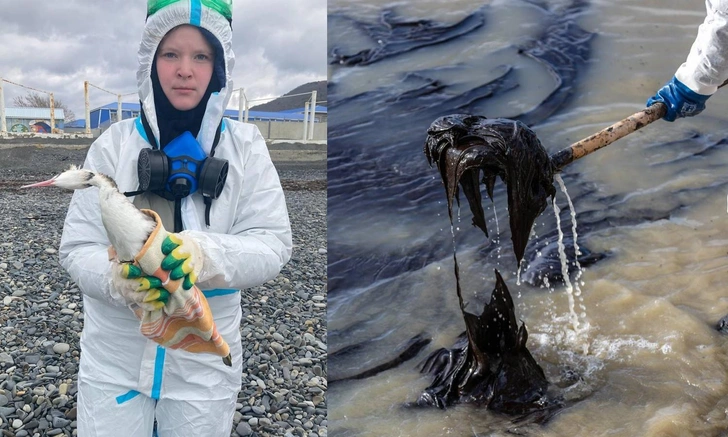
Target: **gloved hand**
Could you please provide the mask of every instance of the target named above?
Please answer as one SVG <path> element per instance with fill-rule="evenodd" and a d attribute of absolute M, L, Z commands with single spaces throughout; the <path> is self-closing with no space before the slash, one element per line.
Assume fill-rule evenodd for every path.
<path fill-rule="evenodd" d="M 204 257 L 199 245 L 195 239 L 188 235 L 180 233 L 169 234 L 162 244 L 161 250 L 165 257 L 162 261 L 161 268 L 169 272 L 171 280 L 176 280 L 184 278 L 182 286 L 186 291 L 194 285 L 201 270 L 202 270 Z"/>
<path fill-rule="evenodd" d="M 146 311 L 153 311 L 163 308 L 168 301 L 170 293 L 164 288 L 162 279 L 146 274 L 140 267 L 131 263 L 118 263 L 113 267 L 112 276 L 112 285 L 128 304 L 135 305 Z M 188 291 L 195 283 L 198 275 L 202 268 L 204 258 L 198 243 L 190 236 L 182 234 L 168 234 L 161 244 L 161 251 L 164 256 L 160 265 L 161 269 L 168 272 L 170 281 L 182 279 L 182 287 Z"/>
<path fill-rule="evenodd" d="M 658 91 L 656 95 L 647 100 L 646 105 L 648 107 L 658 102 L 664 103 L 667 107 L 667 112 L 663 118 L 667 121 L 673 122 L 676 118 L 694 116 L 705 110 L 705 103 L 711 95 L 698 94 L 691 90 L 674 76 L 669 82 Z"/>
<path fill-rule="evenodd" d="M 143 271 L 136 265 L 129 263 L 118 263 L 112 267 L 112 285 L 124 298 L 128 304 L 137 306 L 146 311 L 152 311 L 160 309 L 165 305 L 169 296 L 169 292 L 163 288 L 161 279 L 151 276 L 144 275 Z"/>

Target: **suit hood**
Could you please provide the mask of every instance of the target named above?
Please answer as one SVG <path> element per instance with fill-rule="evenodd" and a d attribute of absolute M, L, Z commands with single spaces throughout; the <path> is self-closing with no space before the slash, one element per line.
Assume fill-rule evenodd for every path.
<path fill-rule="evenodd" d="M 232 47 L 232 0 L 148 0 L 148 14 L 138 53 L 139 65 L 137 73 L 137 81 L 140 102 L 157 143 L 160 136 L 158 118 L 155 106 L 154 89 L 152 78 L 152 68 L 156 51 L 164 36 L 170 31 L 178 26 L 186 24 L 198 27 L 209 32 L 206 38 L 214 37 L 216 44 L 212 44 L 218 55 L 221 51 L 223 56 L 216 56 L 214 72 L 221 86 L 220 91 L 212 93 L 207 102 L 197 139 L 205 151 L 209 155 L 216 132 L 228 103 L 233 89 L 231 75 L 234 64 L 234 55 Z"/>

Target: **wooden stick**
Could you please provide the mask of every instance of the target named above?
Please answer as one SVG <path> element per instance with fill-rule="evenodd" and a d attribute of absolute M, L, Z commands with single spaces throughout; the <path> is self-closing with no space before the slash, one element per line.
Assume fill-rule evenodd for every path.
<path fill-rule="evenodd" d="M 555 172 L 559 172 L 565 166 L 578 159 L 604 147 L 621 138 L 661 118 L 665 115 L 667 108 L 665 104 L 661 102 L 657 102 L 651 106 L 624 119 L 596 133 L 565 148 L 551 156 L 551 161 Z M 728 79 L 718 86 L 718 89 L 728 85 Z"/>
<path fill-rule="evenodd" d="M 663 103 L 659 102 L 626 118 L 594 134 L 571 145 L 552 155 L 551 160 L 555 171 L 559 171 L 565 166 L 578 159 L 604 147 L 625 136 L 663 117 L 667 111 L 666 107 Z"/>

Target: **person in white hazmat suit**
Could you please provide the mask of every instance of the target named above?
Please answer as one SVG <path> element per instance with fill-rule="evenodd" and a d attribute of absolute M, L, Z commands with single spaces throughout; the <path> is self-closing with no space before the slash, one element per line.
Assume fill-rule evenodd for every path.
<path fill-rule="evenodd" d="M 694 116 L 702 112 L 708 99 L 728 77 L 728 0 L 706 0 L 707 13 L 703 23 L 699 27 L 698 33 L 686 60 L 676 71 L 673 78 L 660 89 L 657 94 L 647 100 L 648 107 L 658 102 L 664 103 L 667 107 L 667 111 L 663 119 L 672 122 L 678 118 Z"/>
<path fill-rule="evenodd" d="M 258 285 L 275 277 L 290 258 L 292 247 L 290 224 L 282 188 L 262 137 L 256 126 L 221 118 L 232 91 L 231 73 L 234 62 L 231 38 L 232 0 L 149 0 L 147 18 L 140 46 L 137 79 L 143 116 L 115 123 L 91 145 L 83 166 L 113 177 L 121 192 L 136 192 L 132 203 L 158 212 L 167 231 L 183 225 L 184 231 L 178 233 L 200 269 L 196 284 L 206 297 L 219 332 L 231 348 L 232 367 L 224 366 L 219 356 L 167 349 L 143 337 L 139 332 L 140 322 L 131 309 L 129 279 L 119 277 L 118 263 L 109 260 L 107 251 L 109 244 L 101 219 L 96 189 L 75 191 L 65 221 L 59 252 L 61 263 L 83 293 L 84 315 L 78 383 L 78 436 L 151 436 L 155 427 L 158 436 L 229 436 L 241 381 L 242 365 L 240 289 Z M 166 151 L 165 147 L 183 136 L 188 131 L 207 157 L 202 164 L 228 162 L 227 180 L 220 166 L 211 168 L 212 181 L 196 180 L 197 190 L 181 199 L 178 191 L 170 198 L 170 189 L 163 179 L 157 191 L 139 190 L 143 176 L 137 167 L 142 149 Z M 158 178 L 158 168 L 151 167 L 152 179 Z"/>

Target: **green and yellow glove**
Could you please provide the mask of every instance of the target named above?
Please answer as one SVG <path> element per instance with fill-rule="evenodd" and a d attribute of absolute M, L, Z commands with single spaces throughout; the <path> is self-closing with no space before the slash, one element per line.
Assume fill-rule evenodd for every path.
<path fill-rule="evenodd" d="M 203 262 L 203 257 L 198 243 L 191 237 L 187 235 L 178 233 L 168 235 L 162 244 L 161 250 L 165 257 L 162 262 L 160 267 L 164 270 L 169 272 L 169 276 L 171 280 L 176 280 L 183 279 L 182 287 L 186 290 L 191 288 L 197 280 L 198 275 L 202 268 Z"/>
<path fill-rule="evenodd" d="M 136 265 L 129 263 L 119 263 L 113 267 L 114 270 L 112 280 L 112 284 L 116 289 L 124 298 L 129 305 L 133 306 L 137 306 L 146 311 L 152 311 L 160 309 L 165 305 L 169 296 L 169 292 L 163 288 L 161 280 L 153 276 L 145 275 L 143 271 Z"/>
<path fill-rule="evenodd" d="M 170 292 L 162 285 L 167 275 L 161 275 L 164 279 L 148 274 L 137 265 L 132 263 L 118 263 L 113 267 L 112 285 L 118 293 L 122 295 L 128 305 L 138 307 L 146 311 L 152 311 L 161 309 L 168 303 Z M 162 242 L 160 249 L 163 257 L 159 267 L 169 274 L 169 280 L 182 280 L 182 288 L 188 290 L 193 287 L 202 268 L 203 257 L 198 243 L 191 236 L 180 234 L 169 234 Z"/>

